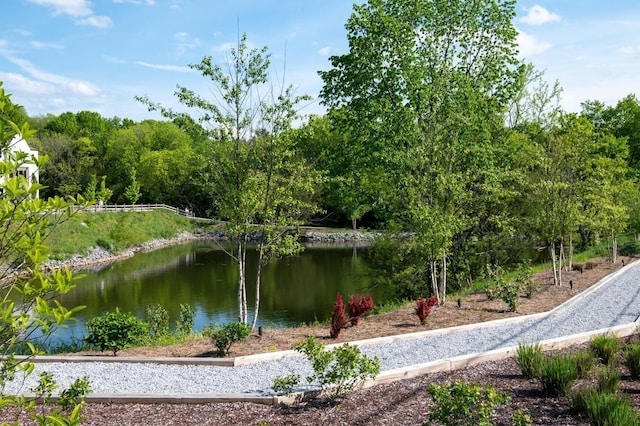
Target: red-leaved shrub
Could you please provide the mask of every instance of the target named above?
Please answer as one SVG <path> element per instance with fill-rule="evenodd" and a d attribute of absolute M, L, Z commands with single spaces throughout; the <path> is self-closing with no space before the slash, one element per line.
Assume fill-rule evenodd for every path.
<path fill-rule="evenodd" d="M 334 307 L 331 316 L 330 338 L 338 338 L 338 337 L 342 328 L 346 325 L 348 321 L 344 309 L 344 304 L 342 295 L 338 292 L 334 303 Z"/>
<path fill-rule="evenodd" d="M 355 294 L 350 297 L 348 304 L 349 304 L 349 319 L 352 326 L 357 326 L 361 316 L 374 309 L 374 305 L 373 300 L 371 295 L 361 296 L 363 295 Z"/>
<path fill-rule="evenodd" d="M 417 303 L 415 310 L 416 315 L 419 317 L 421 325 L 424 325 L 428 316 L 429 316 L 431 312 L 431 308 L 437 304 L 438 300 L 436 296 L 434 296 L 427 298 L 418 298 Z"/>

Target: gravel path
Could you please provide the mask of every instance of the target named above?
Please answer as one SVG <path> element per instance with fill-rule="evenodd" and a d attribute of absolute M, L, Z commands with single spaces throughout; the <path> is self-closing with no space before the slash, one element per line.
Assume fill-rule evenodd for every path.
<path fill-rule="evenodd" d="M 640 314 L 640 262 L 634 262 L 605 279 L 604 284 L 588 291 L 545 318 L 521 321 L 509 324 L 463 331 L 424 338 L 363 347 L 362 351 L 370 356 L 376 356 L 380 359 L 383 371 L 468 354 L 515 346 L 520 342 L 533 342 L 616 326 L 634 322 Z M 24 381 L 15 381 L 5 386 L 4 393 L 24 392 L 35 386 L 38 373 L 45 370 L 51 373 L 62 388 L 66 387 L 78 377 L 88 376 L 94 394 L 142 394 L 146 395 L 181 394 L 251 394 L 270 395 L 273 378 L 294 373 L 306 378 L 311 372 L 305 357 L 295 357 L 232 368 L 228 367 L 114 363 L 58 363 L 36 364 L 36 372 Z"/>

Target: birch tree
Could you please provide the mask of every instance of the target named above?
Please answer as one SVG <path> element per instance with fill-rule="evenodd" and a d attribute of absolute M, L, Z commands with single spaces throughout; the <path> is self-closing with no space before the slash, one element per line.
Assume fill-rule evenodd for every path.
<path fill-rule="evenodd" d="M 295 96 L 292 86 L 270 79 L 270 56 L 266 47 L 259 49 L 249 49 L 245 33 L 238 40 L 237 46 L 229 51 L 225 61 L 219 64 L 210 56 L 205 56 L 200 63 L 189 66 L 211 82 L 211 99 L 183 86 L 177 86 L 176 96 L 194 115 L 175 111 L 153 103 L 146 97 L 138 98 L 152 110 L 158 110 L 165 116 L 181 122 L 199 123 L 207 133 L 211 143 L 199 177 L 202 185 L 212 193 L 213 203 L 212 210 L 224 223 L 226 235 L 232 241 L 232 248 L 226 251 L 238 267 L 237 291 L 238 321 L 249 324 L 249 306 L 247 298 L 247 273 L 256 273 L 256 295 L 253 313 L 252 328 L 257 324 L 260 299 L 260 278 L 264 266 L 277 258 L 302 250 L 294 231 L 305 216 L 315 211 L 314 194 L 318 177 L 294 148 L 294 144 L 289 134 L 292 124 L 298 117 L 296 108 L 308 96 Z M 257 270 L 247 271 L 247 252 L 256 243 L 258 255 Z"/>

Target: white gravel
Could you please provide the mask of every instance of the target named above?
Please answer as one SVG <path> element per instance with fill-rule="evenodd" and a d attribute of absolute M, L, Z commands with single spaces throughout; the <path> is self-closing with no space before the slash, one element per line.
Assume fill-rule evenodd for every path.
<path fill-rule="evenodd" d="M 362 347 L 362 351 L 370 356 L 376 356 L 380 359 L 383 371 L 473 353 L 514 346 L 521 342 L 533 342 L 616 326 L 634 322 L 640 313 L 640 262 L 625 267 L 606 279 L 605 283 L 593 291 L 589 291 L 567 306 L 557 310 L 551 315 L 542 319 L 528 320 L 498 326 L 462 331 L 424 338 Z M 36 384 L 38 372 L 46 371 L 51 373 L 63 389 L 79 377 L 88 376 L 94 394 L 259 394 L 270 395 L 273 378 L 293 373 L 299 374 L 303 379 L 312 372 L 304 357 L 294 357 L 236 367 L 118 363 L 58 363 L 36 364 L 35 373 L 24 381 L 18 380 L 6 385 L 4 393 L 28 392 Z"/>

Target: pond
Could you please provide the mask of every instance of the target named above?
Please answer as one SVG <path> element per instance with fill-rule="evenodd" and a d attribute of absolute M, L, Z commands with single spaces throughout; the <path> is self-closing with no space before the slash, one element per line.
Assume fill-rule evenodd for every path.
<path fill-rule="evenodd" d="M 174 325 L 178 318 L 181 304 L 190 304 L 195 310 L 195 330 L 199 332 L 206 324 L 223 324 L 237 320 L 237 266 L 215 241 L 200 241 L 138 254 L 133 257 L 92 270 L 78 271 L 84 276 L 76 280 L 76 288 L 59 299 L 68 308 L 82 305 L 86 306 L 65 329 L 58 330 L 50 343 L 54 344 L 81 338 L 86 334 L 85 321 L 117 307 L 123 312 L 131 312 L 143 319 L 148 305 L 159 304 L 166 308 Z M 347 306 L 348 297 L 356 293 L 372 295 L 376 303 L 384 302 L 386 297 L 381 288 L 370 288 L 365 257 L 366 247 L 351 245 L 307 245 L 299 255 L 283 259 L 267 266 L 262 273 L 261 300 L 258 325 L 269 327 L 284 327 L 329 319 L 337 291 L 342 292 Z M 255 278 L 249 271 L 255 270 L 256 256 L 254 250 L 247 252 L 248 270 L 248 304 L 253 307 L 255 288 Z"/>

